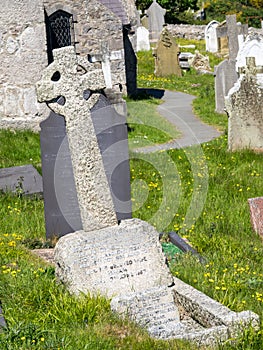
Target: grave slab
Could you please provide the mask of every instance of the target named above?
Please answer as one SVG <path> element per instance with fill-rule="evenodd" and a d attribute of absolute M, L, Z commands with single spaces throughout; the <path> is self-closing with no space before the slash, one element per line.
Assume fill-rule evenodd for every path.
<path fill-rule="evenodd" d="M 3 192 L 10 191 L 19 194 L 27 195 L 31 195 L 35 194 L 38 195 L 42 195 L 43 191 L 42 178 L 36 169 L 30 164 L 27 165 L 4 168 L 0 169 L 0 190 L 5 191 Z"/>
<path fill-rule="evenodd" d="M 124 317 L 127 316 L 142 327 L 147 329 L 154 337 L 162 337 L 167 330 L 174 328 L 176 328 L 180 320 L 179 310 L 178 309 L 174 302 L 173 291 L 165 286 L 144 290 L 143 292 L 133 293 L 113 298 L 111 302 L 111 309 Z M 160 325 L 162 325 L 162 330 L 160 329 Z"/>
<path fill-rule="evenodd" d="M 147 289 L 164 285 L 168 286 L 172 284 L 172 277 L 166 264 L 164 255 L 159 240 L 159 234 L 152 226 L 145 222 L 138 219 L 129 219 L 121 222 L 119 226 L 111 227 L 90 232 L 81 231 L 66 235 L 59 240 L 55 248 L 56 275 L 68 285 L 70 290 L 74 293 L 84 292 L 99 293 L 108 297 L 146 290 Z"/>
<path fill-rule="evenodd" d="M 257 198 L 252 198 L 248 199 L 249 206 L 250 210 L 250 215 L 252 226 L 256 233 L 258 233 L 263 239 L 263 197 L 255 197 Z"/>

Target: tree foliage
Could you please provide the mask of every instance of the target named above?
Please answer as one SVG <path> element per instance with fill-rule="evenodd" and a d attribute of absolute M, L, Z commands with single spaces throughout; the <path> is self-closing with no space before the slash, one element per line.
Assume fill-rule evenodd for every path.
<path fill-rule="evenodd" d="M 163 7 L 166 11 L 166 23 L 178 23 L 180 15 L 189 9 L 197 9 L 197 4 L 198 0 L 157 0 L 158 4 Z M 137 0 L 136 3 L 137 8 L 143 11 L 149 8 L 153 1 L 151 0 Z"/>
<path fill-rule="evenodd" d="M 205 24 L 214 19 L 220 22 L 224 20 L 226 15 L 231 14 L 237 14 L 237 20 L 243 23 L 248 22 L 249 26 L 261 27 L 260 19 L 263 19 L 263 0 L 243 0 L 239 1 L 227 0 L 210 0 L 206 1 L 194 0 L 156 0 L 162 7 L 166 9 L 166 23 L 194 23 L 196 22 L 192 13 L 187 11 L 189 8 L 193 10 L 201 9 L 202 4 L 204 4 L 206 13 L 206 22 L 202 22 Z M 152 3 L 152 0 L 137 0 L 136 2 L 137 8 L 143 11 L 149 8 Z"/>

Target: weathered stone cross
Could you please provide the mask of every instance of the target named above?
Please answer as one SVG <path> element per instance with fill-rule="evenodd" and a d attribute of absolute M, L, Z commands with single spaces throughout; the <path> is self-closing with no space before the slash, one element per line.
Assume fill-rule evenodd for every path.
<path fill-rule="evenodd" d="M 98 100 L 99 95 L 98 90 L 105 88 L 105 83 L 103 73 L 101 69 L 96 69 L 86 60 L 77 56 L 73 47 L 65 47 L 53 51 L 54 57 L 54 61 L 43 71 L 42 78 L 37 84 L 37 93 L 39 102 L 46 102 L 50 109 L 56 113 L 63 115 L 65 119 L 72 161 L 73 170 L 83 227 L 83 231 L 90 231 L 105 227 L 116 225 L 117 221 L 113 203 L 109 187 L 105 173 L 101 154 L 99 149 L 95 132 L 91 117 L 90 110 Z M 59 105 L 55 100 L 60 96 L 64 96 L 64 105 Z M 92 91 L 87 101 L 83 95 L 86 90 Z"/>

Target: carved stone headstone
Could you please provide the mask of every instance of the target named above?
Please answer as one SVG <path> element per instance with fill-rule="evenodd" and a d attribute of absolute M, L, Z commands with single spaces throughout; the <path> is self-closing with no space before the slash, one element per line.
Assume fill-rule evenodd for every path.
<path fill-rule="evenodd" d="M 240 47 L 236 59 L 236 69 L 238 72 L 238 69 L 245 66 L 246 64 L 246 57 L 255 57 L 255 62 L 257 66 L 263 66 L 263 33 L 261 34 L 256 33 L 248 35 L 246 39 Z"/>
<path fill-rule="evenodd" d="M 168 76 L 173 74 L 177 76 L 181 76 L 181 70 L 179 62 L 179 55 L 180 51 L 175 39 L 171 34 L 165 26 L 161 33 L 160 38 L 154 51 L 155 61 L 155 75 L 163 77 Z"/>
<path fill-rule="evenodd" d="M 255 57 L 250 57 L 246 59 L 246 66 L 239 70 L 240 76 L 236 84 L 230 90 L 225 100 L 226 109 L 228 114 L 228 148 L 232 151 L 240 149 L 251 149 L 259 151 L 263 151 L 263 121 L 262 117 L 263 113 L 263 66 L 255 66 Z"/>
<path fill-rule="evenodd" d="M 215 91 L 216 97 L 215 101 L 216 107 L 216 111 L 219 113 L 224 113 L 225 111 L 225 97 L 230 89 L 232 88 L 234 83 L 236 82 L 238 78 L 238 74 L 237 74 L 235 65 L 235 61 L 225 60 L 215 67 L 215 76 L 216 74 L 215 83 Z"/>
<path fill-rule="evenodd" d="M 104 168 L 103 163 L 91 117 L 90 110 L 98 100 L 98 94 L 92 92 L 87 100 L 83 97 L 86 90 L 97 91 L 105 87 L 105 83 L 102 71 L 99 69 L 94 69 L 90 63 L 77 57 L 73 47 L 70 46 L 59 49 L 53 51 L 54 55 L 54 61 L 43 71 L 42 78 L 37 84 L 37 93 L 39 102 L 47 102 L 49 107 L 56 113 L 64 116 L 65 119 L 74 177 L 76 187 L 82 225 L 85 231 L 90 231 L 104 227 L 116 225 L 117 220 L 111 195 Z M 55 101 L 59 96 L 63 96 L 65 100 L 64 104 L 60 105 Z"/>
<path fill-rule="evenodd" d="M 251 222 L 254 230 L 263 238 L 263 197 L 258 197 L 256 198 L 252 198 L 248 199 L 249 206 L 250 208 L 250 212 Z"/>
<path fill-rule="evenodd" d="M 243 37 L 247 31 L 247 25 L 242 26 L 236 24 L 236 15 L 226 15 L 226 25 L 223 27 L 216 27 L 218 38 L 227 38 L 227 44 L 229 56 L 229 59 L 225 60 L 218 65 L 215 69 L 215 89 L 216 111 L 219 113 L 224 113 L 225 109 L 224 97 L 225 97 L 238 79 L 238 75 L 236 71 L 235 65 L 235 61 L 238 53 L 239 45 L 240 40 L 239 39 L 240 34 Z"/>
<path fill-rule="evenodd" d="M 136 30 L 136 51 L 148 51 L 150 50 L 149 33 L 148 29 L 147 29 L 143 26 L 139 26 Z"/>
<path fill-rule="evenodd" d="M 42 177 L 33 166 L 29 164 L 30 165 L 19 166 L 7 168 L 0 168 L 0 190 L 5 191 L 3 192 L 10 191 L 18 194 L 29 195 L 34 195 L 32 194 L 42 195 L 43 193 Z"/>
<path fill-rule="evenodd" d="M 146 13 L 148 17 L 148 27 L 150 35 L 150 41 L 155 42 L 158 40 L 164 24 L 165 22 L 164 15 L 165 17 L 166 10 L 161 7 L 156 1 L 157 0 L 153 0 L 153 2 L 147 10 Z"/>
<path fill-rule="evenodd" d="M 55 260 L 57 264 L 56 272 L 58 276 L 62 281 L 66 282 L 70 290 L 74 293 L 84 292 L 99 293 L 108 297 L 112 296 L 140 292 L 152 288 L 171 285 L 173 280 L 168 268 L 165 263 L 165 260 L 159 240 L 159 234 L 152 226 L 145 222 L 138 219 L 123 220 L 119 226 L 105 228 L 87 233 L 83 231 L 76 232 L 60 238 L 55 248 Z"/>
<path fill-rule="evenodd" d="M 211 52 L 213 53 L 218 52 L 218 41 L 216 33 L 216 29 L 220 22 L 213 20 L 206 26 L 205 31 L 205 37 L 206 47 L 206 51 Z"/>

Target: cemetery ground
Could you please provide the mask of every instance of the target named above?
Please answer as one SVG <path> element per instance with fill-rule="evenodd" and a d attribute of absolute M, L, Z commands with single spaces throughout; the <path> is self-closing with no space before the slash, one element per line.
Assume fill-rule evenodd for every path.
<path fill-rule="evenodd" d="M 214 112 L 214 79 L 212 75 L 199 75 L 194 71 L 185 72 L 181 78 L 156 78 L 153 73 L 153 59 L 150 53 L 139 53 L 138 85 L 142 87 L 176 90 L 193 94 L 197 96 L 193 103 L 196 114 L 204 121 L 215 126 L 222 131 L 222 137 L 199 146 L 141 156 L 133 152 L 133 148 L 150 144 L 166 142 L 179 135 L 165 122 L 158 121 L 157 114 L 153 122 L 149 120 L 159 101 L 153 99 L 128 101 L 131 154 L 131 173 L 133 205 L 133 216 L 150 222 L 161 232 L 176 231 L 194 247 L 204 259 L 203 263 L 190 254 L 177 254 L 168 258 L 172 273 L 184 281 L 235 311 L 250 310 L 263 317 L 263 281 L 262 262 L 263 250 L 262 239 L 252 230 L 247 199 L 262 195 L 263 182 L 262 155 L 249 151 L 227 152 L 227 117 Z M 151 339 L 146 333 L 127 320 L 119 320 L 110 310 L 109 301 L 99 296 L 95 299 L 85 294 L 78 298 L 69 294 L 64 286 L 57 284 L 53 267 L 31 253 L 30 249 L 52 246 L 55 242 L 45 242 L 43 201 L 39 197 L 22 197 L 19 188 L 16 195 L 0 194 L 1 221 L 0 226 L 0 298 L 7 326 L 0 334 L 0 349 L 164 349 L 195 349 L 195 345 L 177 341 L 159 341 Z M 39 139 L 38 135 L 27 131 L 23 132 L 0 131 L 0 167 L 31 164 L 41 172 Z M 259 350 L 263 348 L 263 323 L 259 330 L 248 329 L 235 343 L 227 342 L 218 349 Z M 199 217 L 188 219 L 187 214 L 193 195 L 204 201 Z M 211 55 L 210 62 L 213 67 L 220 59 Z M 141 111 L 139 124 L 137 112 Z M 198 49 L 205 51 L 201 43 Z"/>

